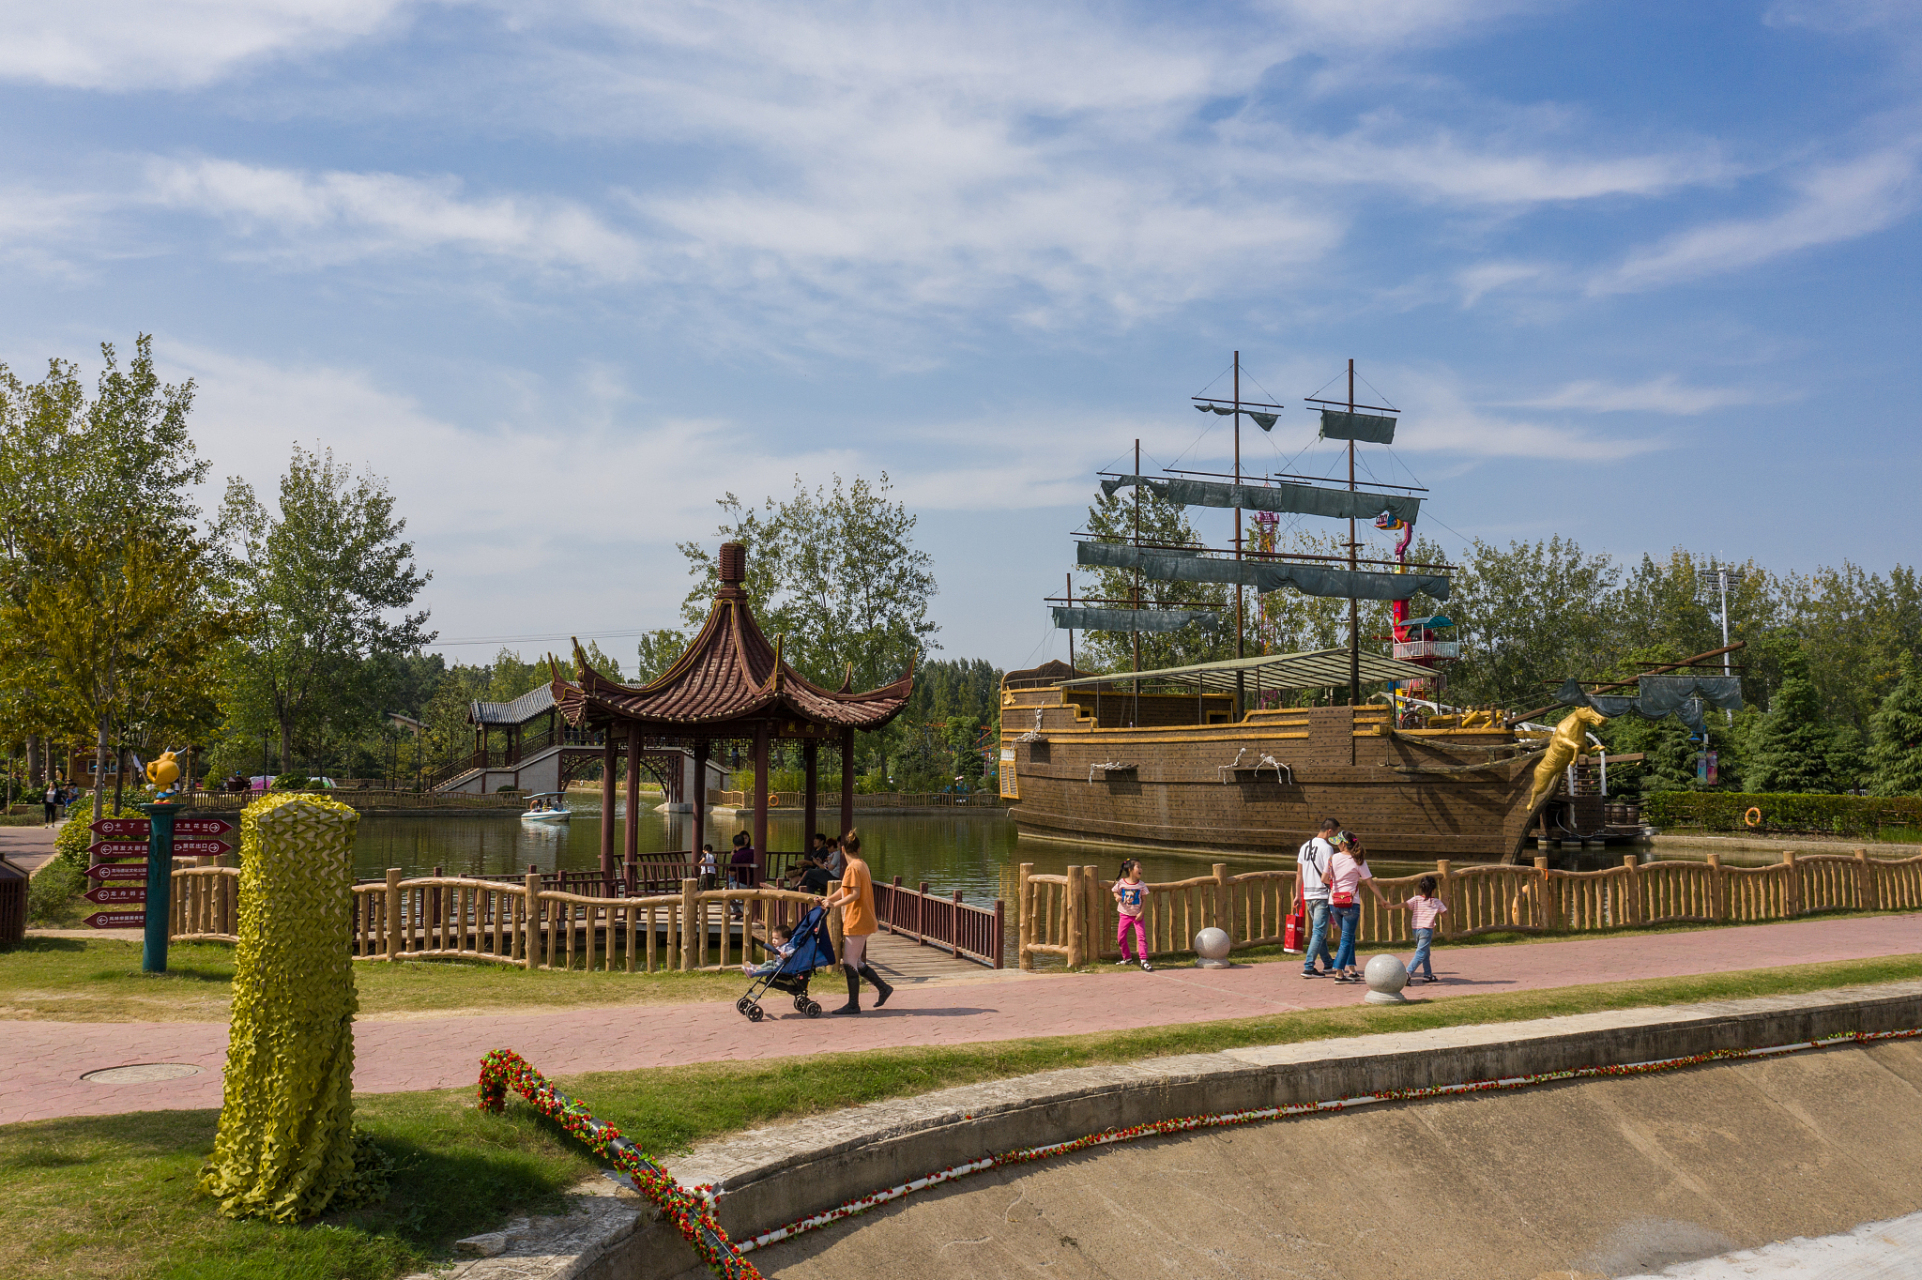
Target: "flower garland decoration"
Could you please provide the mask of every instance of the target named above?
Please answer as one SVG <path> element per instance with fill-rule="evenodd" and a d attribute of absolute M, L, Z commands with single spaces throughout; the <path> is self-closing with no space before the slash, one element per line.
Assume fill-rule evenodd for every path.
<path fill-rule="evenodd" d="M 627 1175 L 633 1186 L 665 1213 L 711 1271 L 722 1280 L 763 1280 L 758 1269 L 745 1259 L 714 1216 L 716 1198 L 712 1188 L 686 1188 L 611 1125 L 596 1119 L 586 1105 L 558 1090 L 520 1056 L 510 1050 L 496 1049 L 482 1057 L 477 1103 L 482 1112 L 501 1113 L 510 1088 L 578 1140 Z"/>
<path fill-rule="evenodd" d="M 1648 1074 L 1677 1070 L 1719 1060 L 1757 1058 L 1809 1049 L 1922 1036 L 1922 1028 L 1870 1033 L 1849 1033 L 1822 1040 L 1753 1049 L 1728 1049 L 1639 1063 L 1580 1068 L 1498 1079 L 1384 1091 L 1376 1094 L 1227 1113 L 1198 1115 L 1106 1130 L 1068 1141 L 1010 1151 L 969 1161 L 856 1199 L 738 1242 L 738 1253 L 747 1253 L 860 1214 L 911 1193 L 981 1171 L 1036 1161 L 1100 1146 L 1204 1129 L 1238 1126 L 1317 1112 L 1338 1112 L 1357 1106 L 1515 1089 L 1567 1080 Z M 718 1199 L 713 1187 L 693 1188 L 710 1206 Z"/>

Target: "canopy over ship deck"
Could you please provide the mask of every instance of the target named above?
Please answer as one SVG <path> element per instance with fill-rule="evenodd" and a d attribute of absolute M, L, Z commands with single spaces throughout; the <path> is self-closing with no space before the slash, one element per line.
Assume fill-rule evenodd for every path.
<path fill-rule="evenodd" d="M 1177 685 L 1232 694 L 1240 687 L 1250 693 L 1347 686 L 1350 679 L 1351 654 L 1345 647 L 1308 652 L 1258 656 L 1168 668 L 1067 679 L 1055 683 L 1058 688 L 1133 686 L 1138 681 L 1144 686 Z M 1396 682 L 1421 679 L 1432 674 L 1428 668 L 1364 652 L 1359 655 L 1359 670 L 1362 683 Z"/>

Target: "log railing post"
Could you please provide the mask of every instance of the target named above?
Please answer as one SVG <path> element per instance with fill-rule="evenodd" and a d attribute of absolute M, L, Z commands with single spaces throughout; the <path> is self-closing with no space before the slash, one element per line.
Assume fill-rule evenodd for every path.
<path fill-rule="evenodd" d="M 1076 865 L 1067 868 L 1066 910 L 1067 914 L 1067 966 L 1072 969 L 1087 963 L 1085 918 L 1086 908 L 1085 876 L 1083 867 Z"/>
<path fill-rule="evenodd" d="M 1445 939 L 1452 935 L 1454 927 L 1450 922 L 1450 916 L 1456 909 L 1456 904 L 1452 901 L 1451 860 L 1441 859 L 1436 862 L 1436 874 L 1438 883 L 1437 894 L 1443 901 L 1447 909 L 1437 920 L 1439 935 Z"/>
<path fill-rule="evenodd" d="M 1708 886 L 1708 913 L 1711 920 L 1722 921 L 1728 919 L 1728 908 L 1725 893 L 1725 877 L 1723 873 L 1720 854 L 1714 851 L 1706 855 Z"/>
<path fill-rule="evenodd" d="M 1859 848 L 1852 851 L 1855 862 L 1855 876 L 1857 891 L 1856 908 L 1863 910 L 1879 909 L 1878 895 L 1875 890 L 1866 849 Z"/>
<path fill-rule="evenodd" d="M 1636 854 L 1623 854 L 1624 879 L 1626 886 L 1626 920 L 1622 923 L 1633 924 L 1641 924 L 1645 915 L 1638 858 Z"/>
<path fill-rule="evenodd" d="M 387 868 L 385 874 L 384 916 L 385 956 L 390 961 L 397 961 L 401 956 L 403 943 L 400 925 L 401 915 L 401 897 L 400 882 L 403 874 L 400 868 Z"/>
<path fill-rule="evenodd" d="M 535 969 L 538 964 L 540 933 L 540 897 L 542 879 L 538 871 L 530 871 L 524 876 L 523 891 L 523 905 L 516 937 L 517 955 L 526 969 Z"/>
<path fill-rule="evenodd" d="M 1232 887 L 1230 881 L 1228 864 L 1212 864 L 1215 885 L 1213 911 L 1213 919 L 1203 922 L 1222 929 L 1229 934 L 1231 948 L 1235 941 L 1234 921 L 1235 913 L 1231 897 Z"/>
<path fill-rule="evenodd" d="M 1017 907 L 1017 968 L 1031 972 L 1034 966 L 1033 956 L 1029 949 L 1035 937 L 1035 887 L 1030 879 L 1034 863 L 1021 863 L 1018 870 Z"/>
<path fill-rule="evenodd" d="M 1536 875 L 1535 883 L 1538 902 L 1537 922 L 1545 929 L 1555 929 L 1559 927 L 1559 904 L 1557 895 L 1553 891 L 1549 867 L 1549 858 L 1544 855 L 1533 858 Z"/>
<path fill-rule="evenodd" d="M 684 972 L 691 971 L 697 967 L 697 955 L 696 912 L 700 882 L 698 878 L 684 878 L 681 882 L 681 948 L 680 967 Z M 704 920 L 700 924 L 700 940 L 704 942 L 705 924 Z"/>
<path fill-rule="evenodd" d="M 1802 914 L 1804 907 L 1800 870 L 1797 865 L 1794 850 L 1783 851 L 1782 860 L 1785 867 L 1784 910 L 1786 916 L 1793 917 Z"/>

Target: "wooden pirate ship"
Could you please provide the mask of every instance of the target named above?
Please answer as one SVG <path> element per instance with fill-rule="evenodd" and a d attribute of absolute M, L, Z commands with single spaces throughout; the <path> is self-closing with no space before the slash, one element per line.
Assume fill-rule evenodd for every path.
<path fill-rule="evenodd" d="M 1130 599 L 1064 600 L 1053 608 L 1056 627 L 1072 630 L 1163 633 L 1210 620 L 1210 606 L 1147 607 L 1141 581 L 1233 584 L 1236 658 L 1150 670 L 1131 671 L 1090 675 L 1060 662 L 1006 675 L 1002 688 L 1000 787 L 1022 836 L 1141 847 L 1291 856 L 1327 816 L 1358 832 L 1376 857 L 1489 861 L 1515 859 L 1538 823 L 1569 835 L 1590 816 L 1582 799 L 1587 730 L 1607 716 L 1641 707 L 1607 707 L 1565 686 L 1561 703 L 1587 702 L 1554 729 L 1498 709 L 1448 709 L 1438 667 L 1459 655 L 1444 616 L 1407 617 L 1412 596 L 1448 599 L 1450 566 L 1405 560 L 1424 489 L 1355 483 L 1355 446 L 1393 441 L 1397 410 L 1355 403 L 1353 361 L 1345 402 L 1316 401 L 1323 439 L 1347 442 L 1348 484 L 1338 487 L 1297 476 L 1248 476 L 1241 470 L 1239 427 L 1244 414 L 1269 430 L 1282 406 L 1241 399 L 1238 352 L 1232 399 L 1195 398 L 1200 408 L 1235 418 L 1235 463 L 1232 475 L 1184 472 L 1155 477 L 1134 472 L 1103 477 L 1106 492 L 1150 489 L 1175 504 L 1235 510 L 1233 548 L 1177 547 L 1131 541 L 1086 539 L 1077 543 L 1077 563 L 1132 574 Z M 1300 653 L 1245 653 L 1243 592 L 1286 591 L 1349 600 L 1348 646 Z M 1333 558 L 1277 552 L 1272 539 L 1243 542 L 1242 510 L 1348 520 L 1347 555 Z M 1696 673 L 1690 660 L 1641 678 L 1650 704 L 1669 708 L 1700 696 L 1730 706 L 1722 678 Z M 1392 657 L 1363 649 L 1358 631 L 1359 600 L 1389 601 L 1394 622 Z M 1394 562 L 1362 558 L 1354 530 L 1361 519 L 1401 533 Z M 1347 695 L 1341 705 L 1297 705 L 1329 699 L 1337 689 Z"/>

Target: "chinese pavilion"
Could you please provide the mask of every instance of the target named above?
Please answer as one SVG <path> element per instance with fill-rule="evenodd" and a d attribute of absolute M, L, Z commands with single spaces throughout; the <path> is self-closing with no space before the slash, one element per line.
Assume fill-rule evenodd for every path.
<path fill-rule="evenodd" d="M 751 742 L 755 776 L 752 839 L 763 875 L 768 867 L 767 821 L 770 748 L 777 741 L 800 742 L 805 771 L 804 832 L 815 831 L 819 743 L 837 744 L 842 764 L 839 833 L 853 826 L 854 733 L 882 729 L 905 707 L 913 688 L 912 669 L 890 685 L 864 692 L 851 692 L 852 668 L 839 691 L 820 687 L 793 670 L 782 658 L 779 637 L 771 645 L 754 618 L 743 583 L 746 575 L 746 547 L 730 542 L 719 549 L 720 586 L 711 611 L 698 637 L 668 670 L 649 684 L 633 686 L 607 679 L 590 667 L 577 642 L 573 648 L 578 677 L 570 682 L 556 672 L 551 686 L 555 705 L 569 725 L 603 734 L 603 798 L 600 857 L 603 876 L 615 875 L 616 757 L 622 749 L 635 762 L 651 749 L 686 747 L 694 752 L 694 777 L 705 780 L 707 760 L 717 742 Z M 631 866 L 638 856 L 638 769 L 631 766 L 626 774 L 624 856 Z M 695 785 L 692 797 L 691 859 L 706 840 L 706 786 Z"/>

